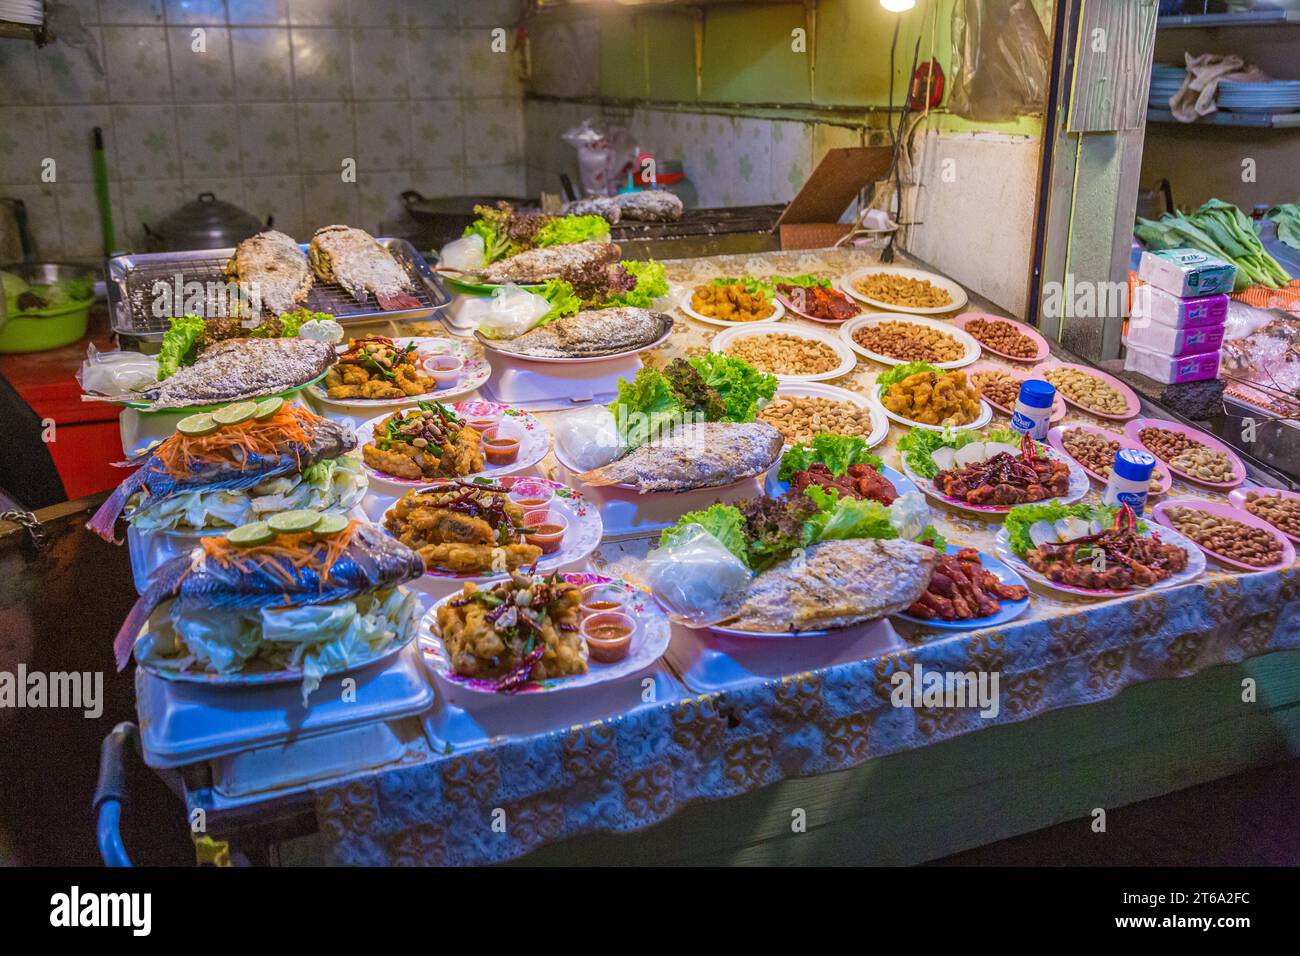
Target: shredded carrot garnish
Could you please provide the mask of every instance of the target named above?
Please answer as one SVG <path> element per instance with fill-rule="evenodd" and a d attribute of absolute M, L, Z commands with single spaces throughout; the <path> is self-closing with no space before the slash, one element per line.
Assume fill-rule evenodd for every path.
<path fill-rule="evenodd" d="M 275 415 L 263 420 L 251 419 L 236 425 L 220 426 L 216 432 L 202 436 L 187 436 L 177 432 L 162 442 L 153 452 L 173 478 L 190 477 L 194 464 L 208 462 L 231 462 L 243 468 L 253 453 L 267 457 L 291 452 L 301 468 L 301 454 L 312 441 L 320 418 L 305 408 L 286 404 Z"/>
<path fill-rule="evenodd" d="M 203 558 L 214 560 L 223 567 L 234 567 L 246 575 L 259 568 L 282 579 L 286 585 L 293 585 L 297 579 L 289 567 L 299 570 L 309 567 L 317 571 L 322 590 L 333 568 L 353 539 L 362 522 L 353 519 L 343 532 L 323 539 L 315 537 L 311 532 L 278 535 L 268 544 L 249 547 L 234 546 L 224 537 L 212 536 L 201 538 Z"/>

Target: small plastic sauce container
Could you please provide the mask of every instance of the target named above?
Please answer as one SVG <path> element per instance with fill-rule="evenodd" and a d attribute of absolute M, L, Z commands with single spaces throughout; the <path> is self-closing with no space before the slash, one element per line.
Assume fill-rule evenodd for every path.
<path fill-rule="evenodd" d="M 624 587 L 614 582 L 587 585 L 581 592 L 580 614 L 584 616 L 623 610 L 627 604 L 628 593 Z"/>
<path fill-rule="evenodd" d="M 497 426 L 502 418 L 503 412 L 499 407 L 494 409 L 490 404 L 480 403 L 467 409 L 463 415 L 466 425 L 482 434 Z"/>
<path fill-rule="evenodd" d="M 512 464 L 518 457 L 520 446 L 520 440 L 516 437 L 502 433 L 499 426 L 495 426 L 482 433 L 482 439 L 484 455 L 489 465 L 498 466 Z"/>
<path fill-rule="evenodd" d="M 591 659 L 600 663 L 614 663 L 626 657 L 630 649 L 633 635 L 636 629 L 636 623 L 629 615 L 620 612 L 610 611 L 595 614 L 585 618 L 580 625 L 580 633 L 586 642 Z"/>
<path fill-rule="evenodd" d="M 567 518 L 561 513 L 549 509 L 525 512 L 523 524 L 526 542 L 541 548 L 542 554 L 553 554 L 560 550 L 568 525 Z"/>
<path fill-rule="evenodd" d="M 1156 464 L 1155 455 L 1141 449 L 1121 448 L 1116 452 L 1111 473 L 1103 494 L 1104 505 L 1118 507 L 1128 504 L 1137 516 L 1142 516 L 1148 495 L 1151 476 Z"/>
<path fill-rule="evenodd" d="M 1045 439 L 1050 428 L 1050 420 L 1056 393 L 1055 387 L 1047 381 L 1038 379 L 1026 379 L 1021 385 L 1012 415 L 1011 428 L 1039 442 Z"/>
<path fill-rule="evenodd" d="M 437 390 L 447 389 L 456 385 L 462 377 L 464 366 L 464 360 L 457 356 L 449 354 L 432 355 L 424 360 L 424 368 L 434 379 Z"/>
<path fill-rule="evenodd" d="M 507 497 L 520 507 L 526 514 L 533 511 L 548 510 L 555 496 L 554 490 L 550 485 L 525 479 L 514 482 Z"/>

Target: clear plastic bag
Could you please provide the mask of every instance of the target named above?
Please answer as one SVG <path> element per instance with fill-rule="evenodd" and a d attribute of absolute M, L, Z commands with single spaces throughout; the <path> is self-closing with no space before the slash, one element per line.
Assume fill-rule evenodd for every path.
<path fill-rule="evenodd" d="M 512 283 L 494 290 L 492 297 L 486 301 L 487 305 L 478 318 L 478 329 L 484 336 L 494 339 L 508 339 L 518 337 L 532 328 L 550 311 L 551 305 L 547 299 Z"/>
<path fill-rule="evenodd" d="M 968 119 L 998 121 L 1044 111 L 1046 103 L 1051 46 L 1041 20 L 1029 0 L 959 0 L 954 6 L 952 18 L 953 54 L 953 86 L 947 105 L 954 114 Z"/>
<path fill-rule="evenodd" d="M 443 246 L 439 255 L 439 266 L 462 272 L 471 273 L 479 272 L 485 266 L 485 248 L 483 236 L 474 234 L 451 241 Z"/>
<path fill-rule="evenodd" d="M 667 610 L 671 620 L 688 627 L 705 627 L 734 616 L 752 576 L 749 569 L 711 533 L 698 524 L 687 524 L 675 533 L 671 544 L 650 552 L 646 559 L 646 582 Z"/>
<path fill-rule="evenodd" d="M 88 347 L 86 359 L 75 376 L 85 392 L 106 395 L 117 395 L 147 389 L 157 384 L 159 366 L 157 357 L 131 351 L 119 350 L 100 352 L 93 343 Z"/>
<path fill-rule="evenodd" d="M 606 406 L 593 406 L 570 412 L 560 417 L 553 430 L 557 447 L 568 463 L 585 471 L 597 468 L 610 463 L 624 453 L 625 445 L 613 415 Z"/>

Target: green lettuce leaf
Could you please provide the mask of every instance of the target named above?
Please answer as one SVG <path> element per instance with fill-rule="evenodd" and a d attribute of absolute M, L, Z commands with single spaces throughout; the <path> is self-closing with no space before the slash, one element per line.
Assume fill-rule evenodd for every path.
<path fill-rule="evenodd" d="M 1034 547 L 1029 534 L 1030 526 L 1039 521 L 1054 522 L 1066 517 L 1075 517 L 1089 521 L 1096 520 L 1104 527 L 1110 527 L 1120 509 L 1112 506 L 1079 503 L 1067 505 L 1056 502 L 1048 502 L 1015 506 L 1008 514 L 1005 520 L 1009 546 L 1016 555 L 1022 556 Z M 1140 518 L 1136 526 L 1137 533 L 1145 533 L 1149 525 Z"/>
<path fill-rule="evenodd" d="M 882 460 L 867 451 L 865 439 L 857 436 L 847 436 L 822 433 L 814 436 L 811 445 L 795 445 L 783 454 L 779 472 L 779 479 L 787 481 L 795 474 L 817 463 L 823 464 L 836 477 L 844 474 L 851 466 L 864 463 L 878 469 L 883 465 Z"/>
<path fill-rule="evenodd" d="M 942 370 L 926 362 L 913 362 L 897 366 L 879 374 L 876 380 L 876 384 L 881 385 L 882 395 L 888 391 L 888 387 L 917 373 L 928 372 L 940 373 Z"/>
<path fill-rule="evenodd" d="M 563 216 L 554 218 L 539 230 L 533 240 L 533 246 L 540 247 L 578 243 L 588 241 L 609 241 L 609 224 L 603 217 L 596 215 L 584 215 L 582 216 Z"/>
<path fill-rule="evenodd" d="M 684 513 L 672 528 L 666 529 L 661 533 L 659 548 L 666 547 L 675 542 L 687 525 L 698 524 L 715 537 L 749 567 L 746 539 L 743 531 L 744 521 L 741 512 L 731 505 L 714 504 L 707 509 Z"/>
<path fill-rule="evenodd" d="M 931 457 L 933 452 L 941 447 L 959 449 L 975 441 L 998 442 L 1020 446 L 1022 434 L 1006 427 L 996 427 L 980 432 L 969 430 L 946 430 L 942 431 L 914 428 L 899 439 L 897 446 L 905 461 L 916 473 L 926 478 L 933 478 L 940 470 Z M 1036 443 L 1036 448 L 1043 449 L 1042 443 Z"/>
<path fill-rule="evenodd" d="M 617 399 L 609 407 L 629 449 L 633 449 L 655 437 L 663 436 L 674 424 L 684 421 L 685 410 L 672 389 L 669 380 L 659 371 L 643 366 L 632 381 L 619 379 Z"/>
<path fill-rule="evenodd" d="M 183 316 L 171 318 L 169 328 L 164 334 L 159 356 L 159 368 L 158 379 L 161 381 L 171 376 L 183 365 L 193 364 L 197 344 L 204 328 L 204 320 L 199 315 L 187 314 Z"/>
<path fill-rule="evenodd" d="M 832 284 L 830 280 L 809 274 L 794 276 L 774 276 L 769 280 L 774 287 L 778 285 L 789 285 L 807 288 L 812 287 L 831 288 Z"/>
<path fill-rule="evenodd" d="M 856 499 L 849 496 L 841 496 L 835 489 L 827 489 L 811 484 L 804 493 L 819 506 L 819 514 L 810 519 L 810 542 L 866 538 L 889 539 L 899 537 L 891 521 L 889 508 L 872 499 Z"/>
<path fill-rule="evenodd" d="M 774 285 L 772 279 L 759 279 L 746 276 L 744 277 L 721 277 L 713 279 L 710 284 L 715 286 L 736 285 L 741 285 L 747 294 L 760 296 L 765 300 L 770 302 L 774 294 Z"/>
<path fill-rule="evenodd" d="M 650 308 L 655 300 L 669 294 L 669 285 L 664 268 L 659 262 L 652 260 L 644 262 L 632 260 L 623 260 L 620 265 L 637 279 L 637 285 L 631 291 L 614 294 L 608 298 L 602 307 L 617 307 L 622 306 L 642 308 Z"/>
<path fill-rule="evenodd" d="M 566 316 L 576 314 L 580 309 L 582 304 L 572 285 L 563 279 L 553 278 L 546 281 L 541 289 L 536 292 L 551 303 L 551 308 L 534 327 L 541 327 Z"/>
<path fill-rule="evenodd" d="M 756 418 L 760 401 L 771 399 L 774 395 L 778 384 L 775 376 L 761 372 L 742 360 L 709 351 L 704 355 L 689 359 L 690 364 L 700 373 L 706 384 L 712 386 L 721 396 L 726 405 L 726 421 L 751 422 Z"/>

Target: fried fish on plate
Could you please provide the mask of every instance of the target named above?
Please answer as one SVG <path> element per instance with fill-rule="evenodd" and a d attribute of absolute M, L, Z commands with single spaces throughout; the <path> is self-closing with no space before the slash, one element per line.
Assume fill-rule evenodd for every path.
<path fill-rule="evenodd" d="M 306 299 L 315 279 L 307 257 L 293 238 L 279 231 L 267 230 L 240 242 L 223 270 L 227 278 L 257 294 L 264 309 L 275 315 L 293 310 Z"/>
<path fill-rule="evenodd" d="M 604 265 L 618 261 L 621 254 L 620 247 L 614 243 L 591 241 L 532 249 L 486 266 L 480 273 L 481 281 L 492 284 L 513 283 L 539 283 L 559 276 L 567 269 L 579 269 L 592 265 Z"/>
<path fill-rule="evenodd" d="M 673 317 L 663 313 L 635 307 L 612 308 L 582 311 L 529 331 L 513 339 L 493 341 L 492 345 L 496 350 L 527 357 L 546 358 L 586 358 L 618 354 L 647 348 L 673 328 Z"/>
<path fill-rule="evenodd" d="M 642 445 L 623 457 L 607 465 L 580 475 L 582 481 L 595 486 L 627 483 L 641 492 L 676 492 L 725 486 L 766 472 L 781 454 L 784 440 L 780 432 L 766 423 L 709 422 L 684 426 L 663 437 Z"/>
<path fill-rule="evenodd" d="M 937 552 L 930 547 L 899 539 L 852 539 L 824 541 L 809 547 L 800 561 L 790 560 L 757 576 L 748 586 L 735 617 L 722 623 L 727 628 L 750 631 L 780 633 L 840 628 L 873 621 L 905 609 L 925 593 L 938 558 Z"/>

